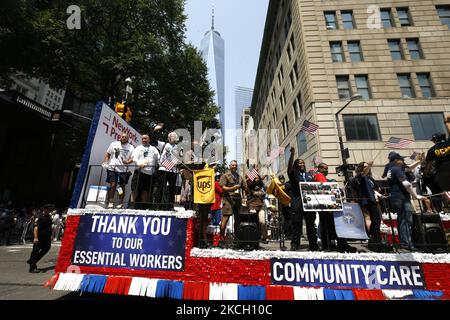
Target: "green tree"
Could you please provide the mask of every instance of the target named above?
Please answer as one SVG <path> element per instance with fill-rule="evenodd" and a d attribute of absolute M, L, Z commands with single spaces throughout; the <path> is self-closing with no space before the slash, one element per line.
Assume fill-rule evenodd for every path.
<path fill-rule="evenodd" d="M 164 121 L 166 131 L 181 127 L 191 129 L 195 120 L 203 120 L 205 127 L 219 127 L 215 117 L 219 110 L 213 103 L 207 77 L 207 69 L 197 50 L 185 42 L 184 0 L 79 0 L 75 2 L 81 9 L 81 29 L 69 29 L 66 22 L 70 15 L 65 11 L 74 2 L 70 0 L 2 0 L 0 7 L 0 80 L 7 87 L 10 75 L 17 74 L 43 79 L 56 88 L 65 88 L 81 101 L 94 103 L 100 100 L 121 100 L 125 93 L 125 78 L 132 77 L 133 95 L 127 100 L 134 113 L 132 123 L 139 131 L 147 131 L 150 125 Z"/>

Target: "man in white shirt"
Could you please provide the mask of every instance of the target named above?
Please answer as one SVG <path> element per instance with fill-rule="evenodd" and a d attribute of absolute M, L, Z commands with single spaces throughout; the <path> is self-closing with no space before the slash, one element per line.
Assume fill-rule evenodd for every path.
<path fill-rule="evenodd" d="M 125 194 L 124 190 L 125 186 L 128 182 L 129 177 L 131 173 L 128 170 L 128 165 L 133 162 L 132 155 L 134 148 L 128 141 L 128 133 L 122 133 L 119 141 L 112 142 L 108 148 L 105 155 L 104 162 L 107 166 L 107 182 L 110 183 L 110 188 L 107 199 L 108 204 L 108 208 L 114 208 L 113 200 L 116 190 L 117 189 L 119 196 L 119 202 L 116 208 L 122 208 Z M 119 185 L 119 188 L 116 187 Z"/>
<path fill-rule="evenodd" d="M 135 199 L 136 203 L 134 208 L 141 209 L 149 208 L 149 203 L 152 198 L 153 188 L 156 169 L 158 168 L 159 152 L 154 146 L 150 145 L 150 139 L 149 135 L 145 134 L 142 137 L 142 145 L 139 145 L 134 151 L 132 157 L 134 162 L 138 167 L 136 170 L 137 187 Z"/>
<path fill-rule="evenodd" d="M 178 159 L 179 155 L 179 151 L 176 144 L 178 137 L 174 131 L 168 134 L 168 142 L 163 146 L 160 159 L 160 164 L 158 172 L 158 185 L 155 198 L 155 201 L 159 208 L 163 210 L 173 210 L 174 206 L 175 198 L 177 177 L 179 173 L 176 164 L 180 162 Z M 165 192 L 168 196 L 165 201 L 164 197 Z"/>

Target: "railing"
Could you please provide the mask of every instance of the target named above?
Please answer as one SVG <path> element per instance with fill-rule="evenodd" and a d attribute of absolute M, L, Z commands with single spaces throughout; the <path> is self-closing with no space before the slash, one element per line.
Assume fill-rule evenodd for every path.
<path fill-rule="evenodd" d="M 269 245 L 263 247 L 283 250 L 287 249 L 285 244 L 287 224 L 284 218 L 283 208 L 277 205 L 275 210 L 264 209 L 264 219 L 259 219 L 257 212 L 249 211 L 246 206 L 242 206 L 239 215 L 231 217 L 226 226 L 222 226 L 222 238 L 220 234 L 220 225 L 211 223 L 211 214 L 210 205 L 196 205 L 192 203 L 193 196 L 191 191 L 181 199 L 180 195 L 181 187 L 185 182 L 179 175 L 160 171 L 155 167 L 146 167 L 154 174 L 148 175 L 139 172 L 139 167 L 133 165 L 123 166 L 130 173 L 124 198 L 123 208 L 162 210 L 169 210 L 179 206 L 199 212 L 197 239 L 196 243 L 201 247 L 217 247 L 236 248 L 248 250 L 258 249 L 262 243 L 261 236 L 262 231 L 266 227 Z M 448 247 L 439 232 L 448 229 L 440 219 L 439 214 L 431 215 L 424 211 L 421 201 L 415 201 L 417 210 L 413 217 L 412 238 L 413 245 L 423 251 L 447 251 Z M 82 207 L 97 204 L 106 207 L 113 201 L 120 201 L 116 191 L 113 195 L 111 190 L 107 190 L 114 199 L 101 198 L 102 201 L 98 201 L 100 194 L 105 195 L 105 187 L 111 186 L 106 182 L 107 170 L 101 166 L 90 166 L 83 195 Z M 394 251 L 399 251 L 400 247 L 397 228 L 396 213 L 391 206 L 388 190 L 383 190 L 384 196 L 376 203 L 381 223 L 380 232 L 383 245 Z M 97 189 L 97 194 L 92 195 L 92 189 L 89 193 L 89 186 L 103 186 L 103 189 Z M 359 202 L 370 199 L 355 199 L 347 198 L 346 202 Z M 232 220 L 239 219 L 237 224 Z"/>

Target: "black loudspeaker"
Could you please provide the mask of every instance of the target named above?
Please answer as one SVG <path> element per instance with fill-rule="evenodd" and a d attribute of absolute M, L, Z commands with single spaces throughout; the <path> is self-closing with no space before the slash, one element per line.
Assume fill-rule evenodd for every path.
<path fill-rule="evenodd" d="M 238 248 L 246 250 L 255 250 L 259 249 L 259 239 L 260 237 L 258 225 L 258 218 L 256 214 L 251 212 L 249 213 L 241 214 L 240 217 L 241 220 L 237 232 Z"/>
<path fill-rule="evenodd" d="M 413 214 L 413 220 L 412 241 L 415 246 L 427 252 L 434 252 L 438 251 L 442 252 L 446 252 L 448 248 L 447 240 L 442 225 L 439 214 L 425 214 L 427 215 Z"/>

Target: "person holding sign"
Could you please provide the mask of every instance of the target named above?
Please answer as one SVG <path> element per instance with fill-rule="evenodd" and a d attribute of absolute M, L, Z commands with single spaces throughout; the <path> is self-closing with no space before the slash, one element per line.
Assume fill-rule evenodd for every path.
<path fill-rule="evenodd" d="M 292 217 L 292 231 L 291 250 L 294 251 L 298 250 L 300 246 L 301 233 L 302 229 L 302 219 L 304 218 L 306 223 L 307 235 L 310 251 L 318 251 L 317 236 L 315 225 L 316 213 L 314 212 L 304 212 L 302 202 L 302 198 L 300 190 L 300 182 L 312 182 L 313 178 L 310 173 L 307 172 L 304 159 L 296 159 L 294 162 L 295 148 L 291 146 L 290 153 L 290 158 L 288 164 L 288 175 L 290 180 L 292 195 L 292 209 L 294 213 Z"/>
<path fill-rule="evenodd" d="M 334 216 L 332 212 L 319 211 L 320 225 L 320 230 L 322 245 L 322 250 L 327 251 L 331 251 L 331 239 L 337 239 L 337 246 L 338 252 L 348 252 L 353 253 L 357 252 L 357 248 L 348 245 L 347 240 L 342 238 L 338 238 L 336 233 L 334 220 Z M 318 173 L 314 175 L 314 182 L 329 182 L 326 177 L 328 174 L 328 165 L 324 163 L 320 163 L 318 166 Z"/>
<path fill-rule="evenodd" d="M 150 200 L 151 202 L 153 190 L 155 169 L 158 163 L 159 157 L 159 152 L 154 146 L 150 145 L 150 139 L 149 135 L 145 134 L 142 137 L 142 145 L 139 145 L 134 151 L 132 156 L 134 161 L 138 167 L 136 170 L 137 172 L 137 187 L 135 199 L 136 202 L 135 209 L 144 209 L 149 207 Z"/>
<path fill-rule="evenodd" d="M 240 212 L 242 200 L 242 196 L 241 192 L 247 192 L 247 186 L 245 180 L 237 173 L 238 165 L 236 160 L 232 160 L 230 163 L 229 170 L 220 178 L 219 184 L 222 188 L 223 192 L 223 198 L 222 219 L 220 229 L 220 245 L 223 246 L 223 242 L 225 234 L 225 230 L 230 216 L 233 215 L 234 219 L 234 232 L 235 234 L 240 223 Z"/>
<path fill-rule="evenodd" d="M 104 162 L 103 166 L 107 168 L 107 177 L 106 181 L 110 184 L 110 189 L 107 198 L 108 208 L 114 208 L 113 200 L 117 187 L 117 191 L 119 195 L 119 202 L 116 208 L 122 208 L 125 194 L 124 189 L 128 181 L 131 174 L 128 170 L 128 165 L 133 162 L 132 155 L 134 148 L 128 141 L 128 134 L 124 132 L 120 135 L 120 140 L 112 142 L 108 148 L 104 158 Z"/>
<path fill-rule="evenodd" d="M 381 196 L 377 191 L 378 187 L 376 182 L 372 176 L 371 168 L 373 164 L 373 161 L 370 162 L 363 162 L 359 163 L 356 169 L 356 176 L 350 179 L 349 183 L 352 193 L 351 197 L 354 202 L 359 204 L 364 216 L 366 224 L 366 228 L 370 235 L 369 244 L 369 249 L 373 251 L 380 252 L 384 250 L 381 241 L 380 227 L 381 225 L 381 214 L 377 205 L 378 197 Z"/>

